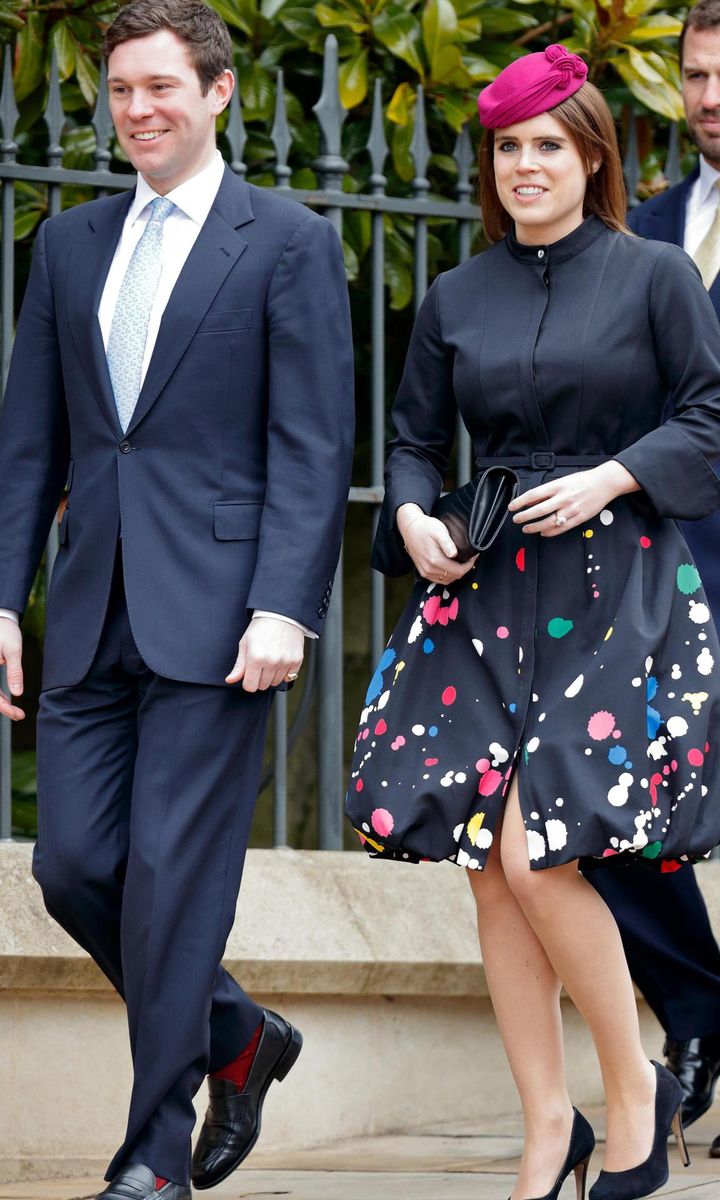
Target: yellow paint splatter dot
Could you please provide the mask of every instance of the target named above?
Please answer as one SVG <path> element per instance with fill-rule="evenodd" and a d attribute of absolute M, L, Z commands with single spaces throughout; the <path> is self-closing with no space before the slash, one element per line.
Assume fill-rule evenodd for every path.
<path fill-rule="evenodd" d="M 370 845 L 375 850 L 380 853 L 384 852 L 385 847 L 371 838 L 366 834 L 362 832 L 355 827 L 353 827 L 355 831 L 359 836 L 362 842 Z"/>
<path fill-rule="evenodd" d="M 582 535 L 586 538 L 592 538 L 595 532 L 591 529 L 586 529 Z"/>
<path fill-rule="evenodd" d="M 397 682 L 398 677 L 402 670 L 404 669 L 405 665 L 404 661 L 400 661 L 397 665 L 395 669 L 394 682 Z"/>
<path fill-rule="evenodd" d="M 608 641 L 611 636 L 612 636 L 614 627 L 611 626 L 608 630 L 604 638 L 604 641 Z"/>
<path fill-rule="evenodd" d="M 479 585 L 478 584 L 477 582 L 473 582 L 472 587 L 473 590 L 478 590 Z"/>
<path fill-rule="evenodd" d="M 478 812 L 469 820 L 467 827 L 467 835 L 473 846 L 476 845 L 478 835 L 483 824 L 485 816 L 485 812 Z"/>

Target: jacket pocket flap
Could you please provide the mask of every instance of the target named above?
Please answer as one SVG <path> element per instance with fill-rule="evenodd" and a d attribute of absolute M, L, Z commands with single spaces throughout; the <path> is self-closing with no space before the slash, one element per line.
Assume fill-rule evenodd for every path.
<path fill-rule="evenodd" d="M 253 539 L 258 538 L 263 507 L 262 502 L 224 501 L 214 502 L 214 535 L 219 540 L 238 540 Z"/>
<path fill-rule="evenodd" d="M 197 332 L 228 332 L 247 329 L 251 327 L 253 310 L 249 308 L 243 309 L 212 312 L 208 313 L 200 325 Z"/>

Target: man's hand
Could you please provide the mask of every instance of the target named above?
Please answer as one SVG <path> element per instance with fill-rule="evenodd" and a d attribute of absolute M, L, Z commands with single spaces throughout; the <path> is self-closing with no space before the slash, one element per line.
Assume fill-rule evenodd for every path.
<path fill-rule="evenodd" d="M 289 672 L 298 672 L 302 664 L 304 652 L 304 635 L 301 629 L 285 621 L 273 618 L 257 617 L 251 621 L 239 644 L 237 659 L 231 673 L 225 678 L 228 685 L 242 681 L 243 689 L 248 692 L 263 691 L 282 683 Z"/>
<path fill-rule="evenodd" d="M 18 624 L 9 618 L 1 617 L 0 622 L 0 665 L 5 664 L 7 671 L 8 683 L 11 696 L 21 696 L 23 691 L 22 648 L 22 635 Z M 0 714 L 16 722 L 25 718 L 25 711 L 13 704 L 11 699 L 0 691 Z"/>
<path fill-rule="evenodd" d="M 475 563 L 477 555 L 462 564 L 454 561 L 457 549 L 444 522 L 427 515 L 416 504 L 406 503 L 399 507 L 397 513 L 397 525 L 407 550 L 421 576 L 429 581 L 441 584 L 454 583 L 470 571 Z"/>

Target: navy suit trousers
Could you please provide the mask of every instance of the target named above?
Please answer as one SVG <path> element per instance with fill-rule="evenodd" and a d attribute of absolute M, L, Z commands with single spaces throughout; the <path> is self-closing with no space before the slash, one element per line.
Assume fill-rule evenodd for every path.
<path fill-rule="evenodd" d="M 219 965 L 233 921 L 260 774 L 271 695 L 169 680 L 152 673 L 141 659 L 130 628 L 118 555 L 110 604 L 98 651 L 86 677 L 77 685 L 44 691 L 38 721 L 38 787 L 39 833 L 33 868 L 50 914 L 96 961 L 126 1002 L 134 1071 L 132 1098 L 125 1142 L 108 1169 L 108 1180 L 125 1164 L 135 1160 L 177 1183 L 189 1184 L 193 1097 L 206 1073 L 228 1064 L 250 1040 L 263 1012 Z M 228 671 L 237 647 L 228 646 Z"/>
<path fill-rule="evenodd" d="M 623 868 L 601 867 L 588 872 L 587 877 L 609 906 L 618 924 L 632 977 L 669 1037 L 681 1041 L 692 1038 L 720 1034 L 720 950 L 712 932 L 706 907 L 692 867 L 687 866 L 671 874 L 656 874 L 640 866 Z"/>

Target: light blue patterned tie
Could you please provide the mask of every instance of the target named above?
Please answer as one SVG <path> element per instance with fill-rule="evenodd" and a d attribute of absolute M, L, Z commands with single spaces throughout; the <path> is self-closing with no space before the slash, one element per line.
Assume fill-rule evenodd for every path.
<path fill-rule="evenodd" d="M 144 231 L 133 252 L 121 286 L 112 320 L 106 353 L 117 410 L 123 432 L 128 428 L 141 390 L 142 366 L 150 318 L 163 266 L 163 227 L 165 221 L 175 208 L 173 202 L 164 197 L 158 197 L 151 203 L 151 213 Z"/>

